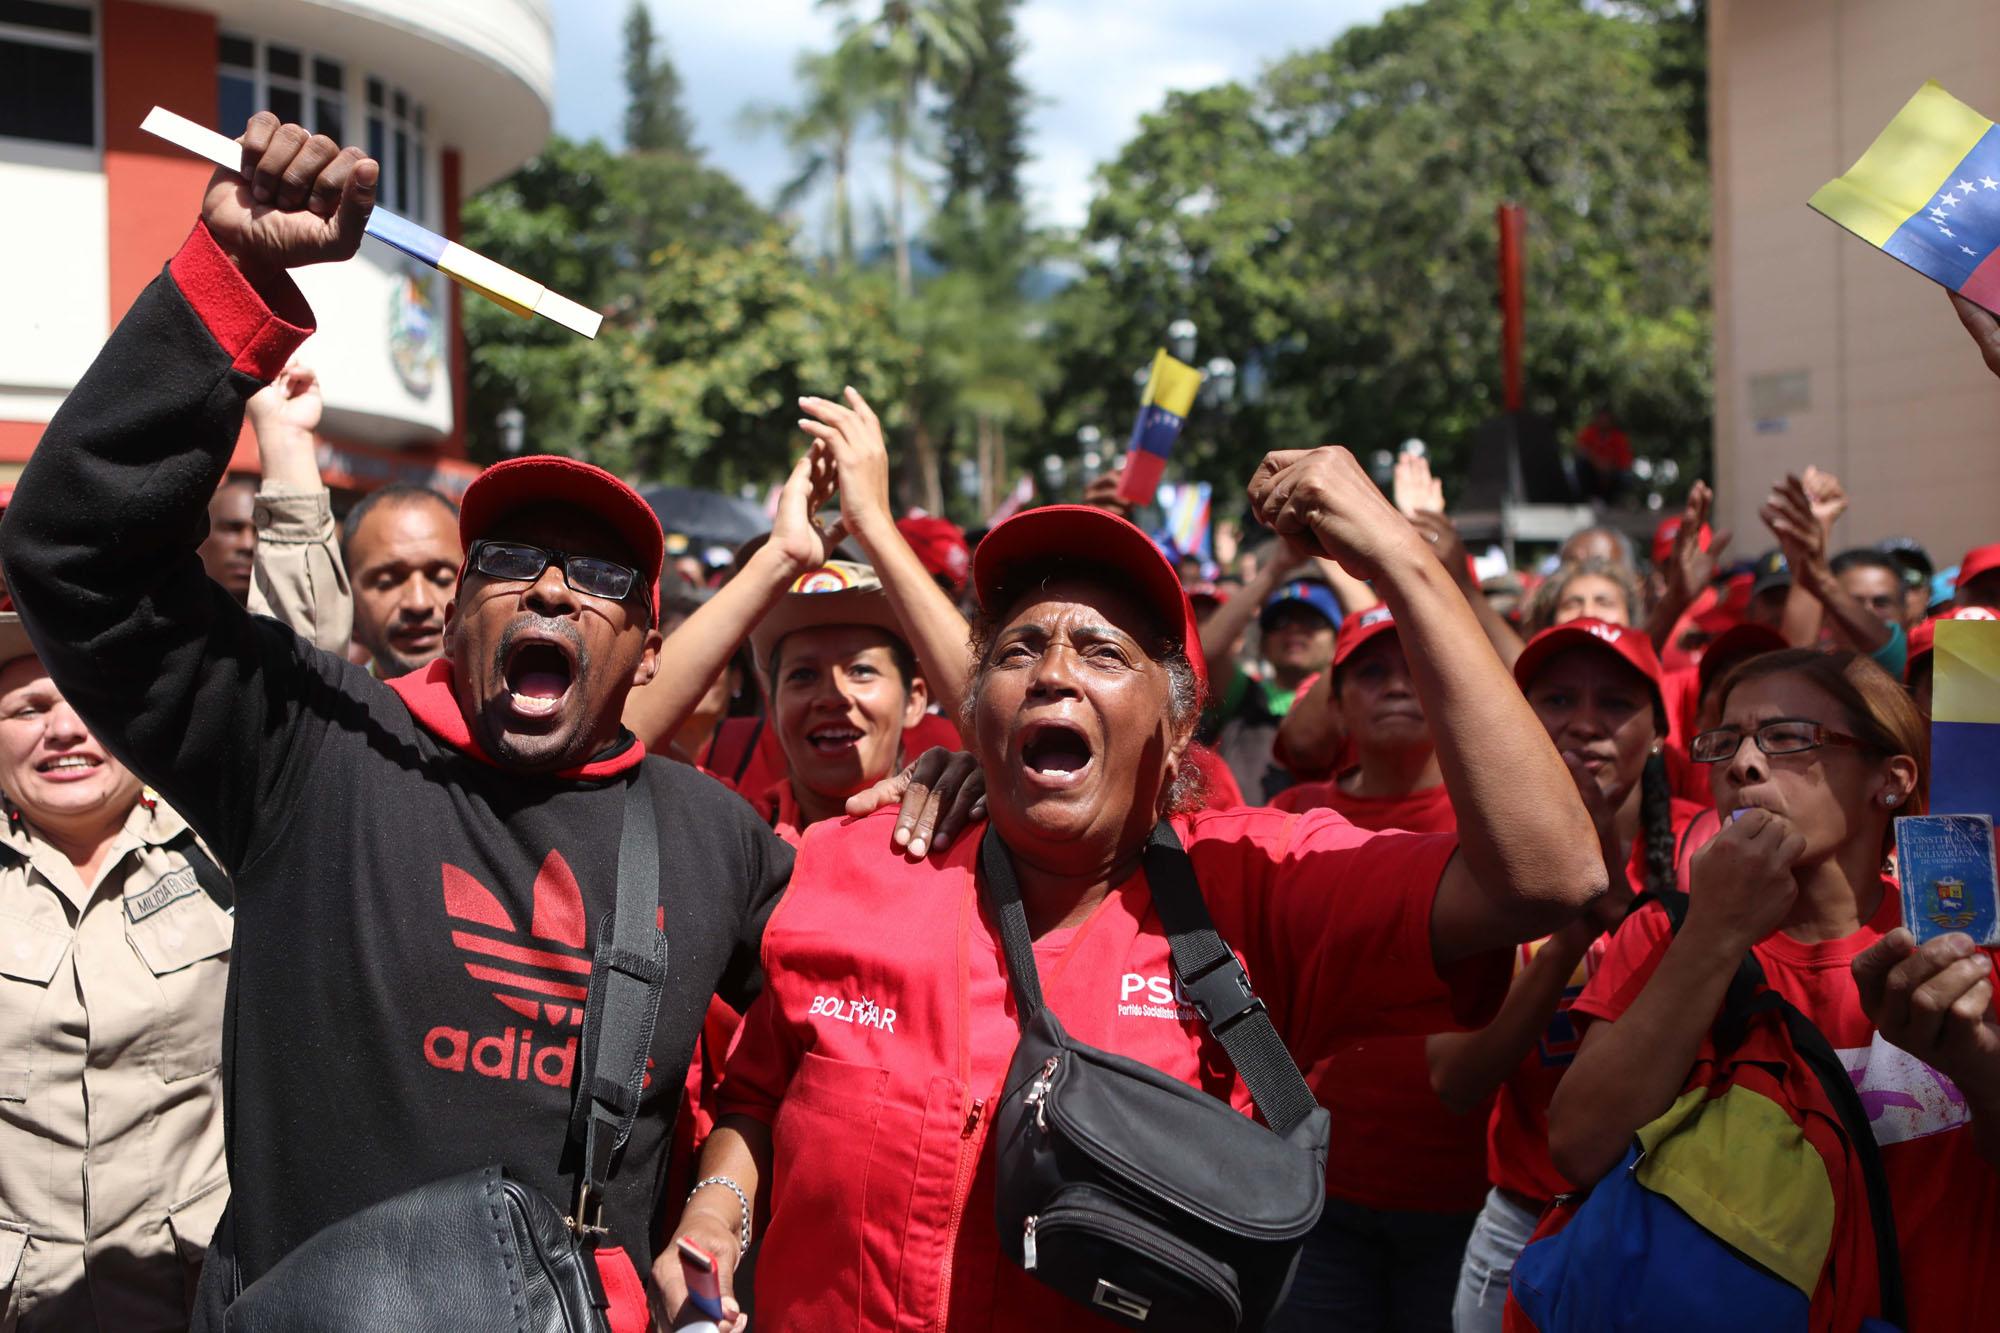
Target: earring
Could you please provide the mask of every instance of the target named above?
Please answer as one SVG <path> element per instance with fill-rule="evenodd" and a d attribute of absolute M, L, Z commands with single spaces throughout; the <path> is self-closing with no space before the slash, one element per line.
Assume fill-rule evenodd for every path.
<path fill-rule="evenodd" d="M 1884 806 L 1893 808 L 1899 804 L 1902 799 L 1901 793 L 1892 791 L 1882 793 L 1881 799 Z"/>

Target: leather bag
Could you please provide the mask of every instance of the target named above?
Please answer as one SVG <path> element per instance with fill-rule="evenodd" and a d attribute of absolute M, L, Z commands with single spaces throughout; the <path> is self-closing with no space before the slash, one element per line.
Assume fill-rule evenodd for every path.
<path fill-rule="evenodd" d="M 999 928 L 1022 1031 L 997 1113 L 997 1226 L 1004 1251 L 1038 1280 L 1116 1324 L 1171 1333 L 1260 1330 L 1289 1287 L 1303 1242 L 1322 1211 L 1330 1118 L 1313 1097 L 1238 961 L 1213 928 L 1186 852 L 1169 824 L 1161 821 L 1148 840 L 1143 862 L 1183 994 L 1230 1056 L 1269 1128 L 1199 1090 L 1134 1060 L 1073 1041 L 1043 1000 L 1023 906 L 1008 850 L 990 825 L 981 850 L 981 884 Z"/>
<path fill-rule="evenodd" d="M 602 1235 L 602 1191 L 636 1116 L 666 971 L 666 941 L 656 924 L 660 867 L 656 823 L 642 763 L 626 788 L 615 908 L 600 921 L 591 969 L 569 1138 L 581 1151 L 577 1196 L 567 1216 L 538 1190 L 491 1165 L 411 1189 L 324 1227 L 232 1298 L 224 1326 L 233 1333 L 359 1333 L 363 1330 L 452 1328 L 539 1333 L 607 1333 L 606 1306 L 592 1251 Z"/>

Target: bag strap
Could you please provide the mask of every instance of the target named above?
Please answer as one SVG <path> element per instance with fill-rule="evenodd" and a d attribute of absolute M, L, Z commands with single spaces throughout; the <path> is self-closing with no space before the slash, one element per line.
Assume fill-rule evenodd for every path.
<path fill-rule="evenodd" d="M 1181 990 L 1229 1056 L 1270 1129 L 1286 1135 L 1319 1107 L 1236 957 L 1216 931 L 1193 873 L 1192 863 L 1169 823 L 1158 822 L 1143 852 L 1148 884 L 1165 930 Z M 981 848 L 981 876 L 997 923 L 1021 1022 L 1025 1024 L 1045 1007 L 1025 914 L 1009 852 L 990 823 Z"/>
<path fill-rule="evenodd" d="M 235 905 L 233 884 L 227 875 L 199 844 L 191 828 L 185 828 L 161 845 L 183 856 L 200 886 L 217 906 L 226 912 L 233 914 Z"/>
<path fill-rule="evenodd" d="M 1740 1043 L 1752 1018 L 1774 1012 L 1782 1018 L 1792 1044 L 1833 1105 L 1862 1170 L 1876 1252 L 1883 1319 L 1899 1329 L 1906 1327 L 1906 1303 L 1892 1203 L 1878 1145 L 1853 1080 L 1827 1038 L 1805 1013 L 1768 985 L 1767 978 L 1754 953 L 1746 953 L 1731 981 L 1716 1025 L 1717 1047 L 1726 1052 Z M 1640 901 L 1657 901 L 1666 912 L 1673 932 L 1677 934 L 1687 912 L 1688 894 L 1672 891 L 1658 895 L 1643 895 Z"/>
<path fill-rule="evenodd" d="M 569 1136 L 581 1149 L 577 1197 L 570 1223 L 581 1234 L 602 1234 L 603 1193 L 615 1153 L 626 1143 L 636 1118 L 666 974 L 667 939 L 656 923 L 659 901 L 660 865 L 656 818 L 644 763 L 640 762 L 625 790 L 614 909 L 600 920 L 589 981 Z"/>

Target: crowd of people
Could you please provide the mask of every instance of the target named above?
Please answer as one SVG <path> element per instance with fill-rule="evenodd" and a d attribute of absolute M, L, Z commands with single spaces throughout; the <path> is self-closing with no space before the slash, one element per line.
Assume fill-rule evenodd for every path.
<path fill-rule="evenodd" d="M 263 113 L 245 129 L 245 171 L 215 173 L 188 241 L 125 316 L 36 449 L 0 526 L 0 799 L 0 1330 L 179 1329 L 484 1325 L 440 1299 L 422 1236 L 338 1295 L 313 1280 L 369 1219 L 463 1173 L 489 1171 L 554 1204 L 589 1256 L 583 1287 L 606 1328 L 1038 1330 L 1125 1327 L 1397 1330 L 2000 1327 L 2000 1073 L 1991 949 L 1903 930 L 1892 821 L 1927 811 L 1931 656 L 1940 619 L 2000 619 L 2000 542 L 1942 568 L 1911 538 L 1839 549 L 1844 488 L 1821 469 L 1775 479 L 1760 509 L 1768 550 L 1735 563 L 1700 481 L 1643 552 L 1614 525 L 1575 533 L 1543 570 L 1481 580 L 1423 457 L 1405 454 L 1387 493 L 1340 447 L 1272 451 L 1245 484 L 1245 531 L 1219 567 L 1161 551 L 1104 485 L 968 535 L 935 515 L 896 516 L 877 406 L 855 389 L 799 400 L 802 449 L 763 536 L 710 579 L 681 577 L 655 514 L 624 482 L 577 460 L 536 454 L 489 467 L 457 501 L 419 485 L 376 489 L 336 519 L 312 458 L 319 386 L 293 355 L 315 324 L 289 269 L 352 256 L 373 200 L 376 163 Z M 1309 1199 L 1277 1283 L 1242 1280 L 1143 1192 L 1074 1183 L 1020 1221 L 1022 1138 L 1083 1134 L 1061 1053 L 1263 1124 L 1304 1148 Z M 623 978 L 652 1006 L 622 1085 L 604 1015 Z M 1180 883 L 1191 877 L 1225 960 L 1191 971 Z M 1089 1169 L 1158 1181 L 1142 1125 Z M 1281 1117 L 1269 1099 L 1275 1061 L 1326 1111 Z M 1256 1175 L 1209 1181 L 1196 1212 L 1218 1227 Z M 2000 324 L 1962 300 L 1958 313 L 2000 377 Z M 246 414 L 260 446 L 260 480 L 224 475 Z M 1024 1080 L 1015 1053 L 1058 1020 L 1058 1054 Z M 635 867 L 652 954 L 623 932 Z M 1208 1171 L 1205 1143 L 1184 1142 L 1174 1171 Z M 720 1305 L 690 1295 L 703 1263 Z"/>

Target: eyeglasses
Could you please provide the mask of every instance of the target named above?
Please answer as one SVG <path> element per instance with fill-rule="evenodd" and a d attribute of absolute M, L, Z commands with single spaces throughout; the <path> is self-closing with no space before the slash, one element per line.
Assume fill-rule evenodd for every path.
<path fill-rule="evenodd" d="M 636 569 L 597 557 L 573 555 L 524 543 L 487 540 L 474 543 L 471 564 L 481 574 L 497 580 L 527 582 L 536 581 L 551 564 L 560 564 L 567 587 L 582 594 L 617 601 L 630 594 L 638 578 Z"/>
<path fill-rule="evenodd" d="M 1713 730 L 1696 735 L 1690 744 L 1689 755 L 1696 762 L 1710 764 L 1726 761 L 1735 756 L 1745 736 L 1754 736 L 1759 749 L 1768 757 L 1806 752 L 1827 745 L 1859 749 L 1871 748 L 1868 743 L 1854 736 L 1835 731 L 1809 719 L 1780 718 L 1765 722 L 1748 733 L 1732 729 Z"/>

